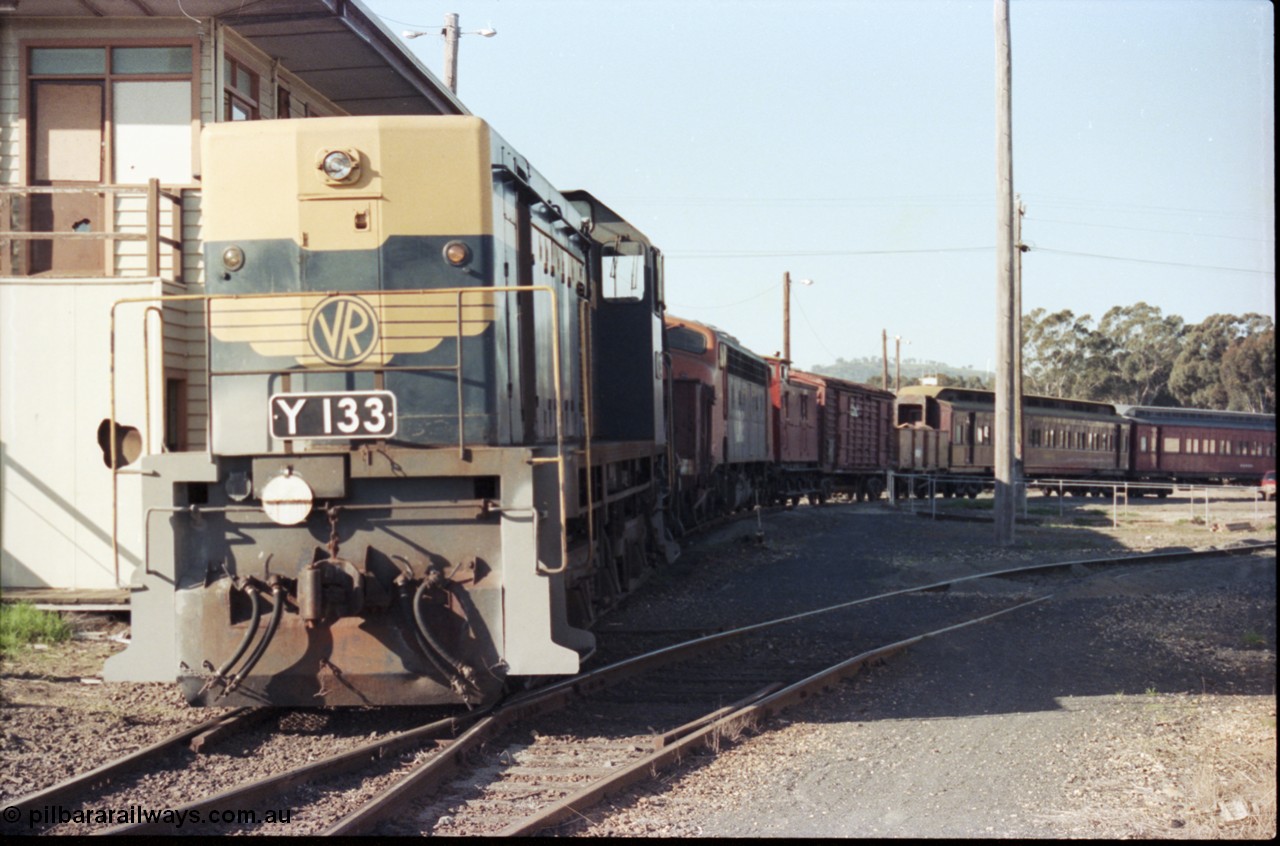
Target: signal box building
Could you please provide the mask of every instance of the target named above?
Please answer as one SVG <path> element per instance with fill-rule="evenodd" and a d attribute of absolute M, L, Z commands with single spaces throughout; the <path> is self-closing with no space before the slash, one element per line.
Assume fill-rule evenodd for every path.
<path fill-rule="evenodd" d="M 152 298 L 203 294 L 200 127 L 211 122 L 378 114 L 466 114 L 466 109 L 371 12 L 354 0 L 0 0 L 0 587 L 110 589 L 127 585 L 144 558 L 142 521 L 169 519 L 163 514 L 142 514 L 137 454 L 206 446 L 206 359 L 201 334 L 202 308 L 183 301 Z"/>

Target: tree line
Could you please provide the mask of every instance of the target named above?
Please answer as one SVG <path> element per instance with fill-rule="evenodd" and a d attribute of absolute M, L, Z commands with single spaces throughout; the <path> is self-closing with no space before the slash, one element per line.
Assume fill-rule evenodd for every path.
<path fill-rule="evenodd" d="M 1241 315 L 1215 314 L 1197 324 L 1187 324 L 1177 315 L 1164 315 L 1159 308 L 1141 302 L 1131 306 L 1116 306 L 1107 311 L 1096 324 L 1089 315 L 1076 316 L 1070 309 L 1051 313 L 1037 308 L 1022 317 L 1024 393 L 1137 405 L 1170 406 L 1269 413 L 1275 413 L 1275 327 L 1270 317 L 1253 313 Z"/>
<path fill-rule="evenodd" d="M 1275 330 L 1272 318 L 1253 313 L 1243 315 L 1215 314 L 1197 324 L 1187 324 L 1180 316 L 1163 314 L 1159 308 L 1140 302 L 1134 305 L 1112 307 L 1096 324 L 1090 315 L 1076 316 L 1070 309 L 1051 313 L 1039 307 L 1022 317 L 1024 393 L 1132 405 L 1165 406 L 1276 413 Z M 903 384 L 920 384 L 919 372 L 931 373 L 939 386 L 991 389 L 983 372 L 928 361 L 926 370 L 913 360 L 910 378 L 904 373 Z M 880 386 L 882 359 L 866 357 L 813 368 L 816 372 Z M 894 362 L 890 362 L 890 390 L 894 380 Z"/>

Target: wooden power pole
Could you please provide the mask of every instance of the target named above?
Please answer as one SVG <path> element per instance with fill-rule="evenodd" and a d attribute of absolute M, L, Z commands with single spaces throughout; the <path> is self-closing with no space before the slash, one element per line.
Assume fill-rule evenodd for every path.
<path fill-rule="evenodd" d="M 882 329 L 882 389 L 887 391 L 888 377 L 887 344 L 887 329 Z"/>
<path fill-rule="evenodd" d="M 994 22 L 996 46 L 996 125 L 997 231 L 996 235 L 997 285 L 995 420 L 995 499 L 994 504 L 995 542 L 999 547 L 1013 544 L 1016 513 L 1016 493 L 1014 473 L 1015 436 L 1013 406 L 1014 390 L 1014 267 L 1015 259 L 1011 97 L 1011 65 L 1009 0 L 994 0 Z"/>

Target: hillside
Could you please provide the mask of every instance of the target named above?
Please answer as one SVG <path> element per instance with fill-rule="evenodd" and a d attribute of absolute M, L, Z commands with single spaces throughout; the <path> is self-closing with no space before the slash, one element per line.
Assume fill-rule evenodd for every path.
<path fill-rule="evenodd" d="M 951 378 L 952 383 L 964 382 L 972 385 L 976 379 L 985 384 L 990 379 L 987 372 L 968 367 L 959 367 L 936 361 L 910 358 L 901 361 L 901 377 L 903 384 L 914 384 L 923 376 L 935 376 L 944 375 Z M 834 364 L 813 366 L 813 372 L 857 382 L 880 386 L 884 364 L 881 358 L 868 356 L 849 360 L 839 358 Z M 897 370 L 894 361 L 890 359 L 888 369 L 889 382 L 892 387 Z"/>

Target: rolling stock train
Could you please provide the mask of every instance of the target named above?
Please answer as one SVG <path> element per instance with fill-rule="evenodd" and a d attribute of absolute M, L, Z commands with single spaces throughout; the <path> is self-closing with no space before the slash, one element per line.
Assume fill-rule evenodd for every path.
<path fill-rule="evenodd" d="M 379 117 L 216 124 L 202 131 L 205 292 L 144 303 L 193 335 L 207 386 L 174 396 L 178 415 L 205 415 L 204 443 L 141 458 L 146 559 L 132 587 L 132 646 L 107 662 L 106 680 L 175 678 L 192 705 L 478 705 L 534 678 L 575 673 L 594 647 L 593 623 L 657 565 L 678 555 L 675 537 L 718 515 L 769 503 L 879 498 L 893 473 L 946 473 L 950 492 L 974 494 L 991 471 L 993 412 L 990 393 L 947 388 L 888 391 L 792 368 L 789 361 L 757 355 L 721 329 L 664 313 L 662 254 L 639 230 L 587 192 L 558 192 L 487 124 L 475 117 Z M 1259 477 L 1274 466 L 1274 417 L 1187 413 L 1028 397 L 1028 475 L 1160 479 Z M 108 466 L 118 467 L 121 430 L 110 422 Z"/>
<path fill-rule="evenodd" d="M 1275 415 L 1265 414 L 1132 406 L 1067 399 L 1025 396 L 1023 430 L 1024 476 L 1077 482 L 1120 481 L 1139 483 L 1130 493 L 1141 497 L 1145 489 L 1164 497 L 1172 483 L 1216 482 L 1256 484 L 1265 472 L 1276 469 Z M 941 474 L 953 477 L 942 484 L 942 494 L 974 494 L 994 472 L 994 396 L 992 392 L 948 387 L 912 386 L 901 389 L 896 402 L 898 472 Z M 1105 494 L 1102 488 L 1066 484 L 1067 492 Z M 925 483 L 917 481 L 916 494 Z M 1060 489 L 1049 485 L 1045 493 Z"/>

